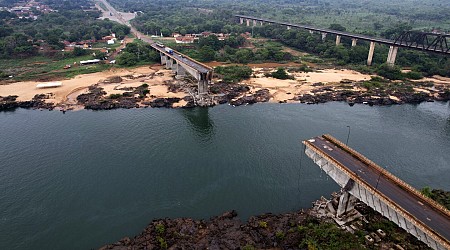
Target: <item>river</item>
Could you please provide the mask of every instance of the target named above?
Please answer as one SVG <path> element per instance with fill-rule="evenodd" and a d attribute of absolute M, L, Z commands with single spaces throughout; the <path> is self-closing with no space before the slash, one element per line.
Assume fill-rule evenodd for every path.
<path fill-rule="evenodd" d="M 328 197 L 340 188 L 303 154 L 301 141 L 326 132 L 345 142 L 350 125 L 349 145 L 416 188 L 428 186 L 450 190 L 450 104 L 436 102 L 417 105 L 404 105 L 385 107 L 373 107 L 358 105 L 351 107 L 344 103 L 330 103 L 318 105 L 286 104 L 259 104 L 234 108 L 226 105 L 202 109 L 140 109 L 93 112 L 84 110 L 63 114 L 57 111 L 40 111 L 19 109 L 13 112 L 0 112 L 0 249 L 90 249 L 114 242 L 125 236 L 139 234 L 152 219 L 167 217 L 181 217 L 208 218 L 234 208 L 242 220 L 266 212 L 281 213 L 310 207 L 312 201 L 323 196 Z"/>

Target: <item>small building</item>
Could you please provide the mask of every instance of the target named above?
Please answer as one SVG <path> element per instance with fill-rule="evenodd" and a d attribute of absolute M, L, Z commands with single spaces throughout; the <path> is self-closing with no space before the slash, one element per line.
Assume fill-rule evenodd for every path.
<path fill-rule="evenodd" d="M 107 43 L 108 45 L 112 45 L 116 42 L 112 39 L 110 40 L 108 40 Z"/>
<path fill-rule="evenodd" d="M 183 44 L 187 44 L 194 43 L 194 37 L 190 36 L 179 36 L 175 38 L 176 43 Z"/>

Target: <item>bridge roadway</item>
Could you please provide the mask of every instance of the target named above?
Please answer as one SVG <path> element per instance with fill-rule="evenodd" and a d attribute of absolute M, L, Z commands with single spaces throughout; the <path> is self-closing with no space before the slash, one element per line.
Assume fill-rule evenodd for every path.
<path fill-rule="evenodd" d="M 381 38 L 377 38 L 364 35 L 356 34 L 342 31 L 330 30 L 332 29 L 318 28 L 307 25 L 295 24 L 283 22 L 275 21 L 267 19 L 241 15 L 235 15 L 235 17 L 267 23 L 275 24 L 284 26 L 291 27 L 299 28 L 322 33 L 338 35 L 343 37 L 347 37 L 351 38 L 384 44 L 391 46 L 403 47 L 408 48 L 428 51 L 446 54 L 450 56 L 450 50 L 448 51 L 436 49 L 437 50 L 427 49 L 423 49 L 419 47 L 415 47 L 402 43 L 397 43 L 393 40 Z"/>
<path fill-rule="evenodd" d="M 404 189 L 397 183 L 388 176 L 384 175 L 378 170 L 370 166 L 355 158 L 349 153 L 323 137 L 316 137 L 311 140 L 308 140 L 309 144 L 313 146 L 324 154 L 330 157 L 356 175 L 362 180 L 382 194 L 390 199 L 394 202 L 401 208 L 426 226 L 432 231 L 444 238 L 447 243 L 450 243 L 450 215 L 438 209 L 421 197 L 416 195 L 411 192 Z"/>
<path fill-rule="evenodd" d="M 167 56 L 172 58 L 178 62 L 185 64 L 190 67 L 201 73 L 205 73 L 205 74 L 211 71 L 212 70 L 211 68 L 192 59 L 184 55 L 179 52 L 174 50 L 173 54 L 168 54 L 170 53 L 166 52 L 164 48 L 158 46 L 152 39 L 145 35 L 137 31 L 136 30 L 136 35 L 143 41 L 149 43 L 153 48 L 161 53 L 163 53 Z"/>
<path fill-rule="evenodd" d="M 177 61 L 182 63 L 188 66 L 201 73 L 205 74 L 211 72 L 213 69 L 205 65 L 174 50 L 173 55 L 166 52 L 164 48 L 157 46 L 155 42 L 149 37 L 140 32 L 135 28 L 127 21 L 123 18 L 121 14 L 117 12 L 118 11 L 105 0 L 100 0 L 109 10 L 111 14 L 117 18 L 120 23 L 128 26 L 131 28 L 131 32 L 138 38 L 145 42 L 149 43 L 154 49 Z"/>

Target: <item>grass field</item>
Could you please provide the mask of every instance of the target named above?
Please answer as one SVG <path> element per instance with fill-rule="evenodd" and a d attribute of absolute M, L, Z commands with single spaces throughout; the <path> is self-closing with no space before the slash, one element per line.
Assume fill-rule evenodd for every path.
<path fill-rule="evenodd" d="M 71 78 L 77 75 L 97 72 L 105 70 L 111 67 L 111 65 L 103 64 L 81 66 L 73 66 L 75 61 L 78 65 L 80 60 L 85 60 L 92 59 L 92 56 L 89 55 L 83 56 L 64 59 L 53 59 L 41 56 L 34 57 L 26 59 L 0 59 L 0 70 L 8 75 L 14 76 L 9 80 L 18 81 L 34 80 L 39 81 L 46 81 L 64 78 Z M 64 69 L 64 65 L 72 65 L 72 67 L 68 69 Z"/>

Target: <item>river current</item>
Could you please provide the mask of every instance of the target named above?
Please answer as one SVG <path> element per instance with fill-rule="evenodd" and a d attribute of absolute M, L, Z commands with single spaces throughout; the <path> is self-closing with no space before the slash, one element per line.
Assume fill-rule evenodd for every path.
<path fill-rule="evenodd" d="M 265 212 L 282 213 L 310 207 L 311 202 L 323 196 L 328 197 L 340 188 L 303 154 L 302 140 L 327 133 L 345 142 L 350 128 L 349 145 L 416 188 L 427 186 L 450 190 L 450 107 L 448 103 L 429 103 L 383 107 L 355 106 L 335 102 L 318 105 L 290 104 L 259 104 L 234 108 L 226 105 L 209 108 L 183 109 L 144 109 L 70 112 L 22 110 L 0 113 L 0 249 L 91 249 L 140 233 L 152 219 L 168 217 L 181 217 L 208 218 L 234 208 L 242 220 Z"/>

